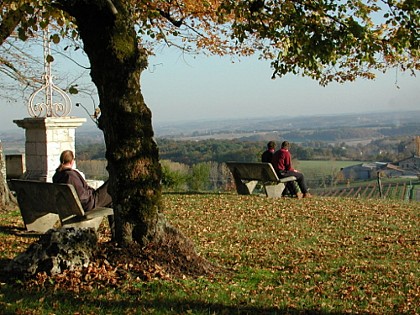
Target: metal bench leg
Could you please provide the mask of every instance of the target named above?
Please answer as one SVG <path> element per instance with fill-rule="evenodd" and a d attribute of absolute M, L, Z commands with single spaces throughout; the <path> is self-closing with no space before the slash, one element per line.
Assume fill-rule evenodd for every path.
<path fill-rule="evenodd" d="M 277 198 L 281 198 L 282 196 L 283 191 L 285 188 L 285 184 L 283 183 L 277 183 L 279 184 L 265 185 L 264 186 L 267 198 L 268 197 Z"/>

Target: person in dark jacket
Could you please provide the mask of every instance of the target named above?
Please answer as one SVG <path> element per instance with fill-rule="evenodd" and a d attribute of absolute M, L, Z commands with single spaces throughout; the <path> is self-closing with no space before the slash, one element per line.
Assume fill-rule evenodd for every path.
<path fill-rule="evenodd" d="M 70 150 L 64 150 L 60 156 L 60 164 L 55 173 L 52 179 L 54 183 L 64 183 L 73 185 L 85 212 L 87 212 L 97 207 L 112 207 L 112 198 L 109 194 L 107 189 L 108 187 L 108 181 L 107 181 L 97 189 L 90 187 L 79 171 L 75 170 L 73 167 L 75 162 L 74 153 Z M 114 223 L 114 215 L 109 215 L 108 219 L 112 234 L 113 240 L 115 236 Z"/>
<path fill-rule="evenodd" d="M 73 152 L 70 150 L 64 150 L 60 156 L 60 166 L 56 170 L 56 172 L 53 177 L 53 183 L 64 183 L 71 184 L 74 186 L 83 208 L 86 212 L 98 207 L 110 207 L 112 204 L 112 199 L 107 190 L 108 182 L 105 182 L 102 186 L 95 190 L 94 188 L 90 187 L 79 171 L 73 169 L 74 163 L 75 161 Z"/>
<path fill-rule="evenodd" d="M 291 155 L 289 151 L 290 143 L 287 141 L 283 141 L 280 149 L 275 153 L 273 157 L 272 164 L 279 178 L 283 178 L 291 176 L 295 176 L 298 185 L 301 192 L 302 193 L 298 193 L 295 186 L 294 187 L 293 182 L 288 182 L 287 187 L 291 193 L 299 198 L 307 198 L 312 197 L 308 190 L 305 182 L 304 175 L 300 172 L 293 168 Z"/>
<path fill-rule="evenodd" d="M 267 144 L 267 150 L 263 152 L 262 156 L 261 157 L 261 162 L 266 163 L 271 163 L 275 150 L 276 145 L 274 141 L 269 141 Z"/>

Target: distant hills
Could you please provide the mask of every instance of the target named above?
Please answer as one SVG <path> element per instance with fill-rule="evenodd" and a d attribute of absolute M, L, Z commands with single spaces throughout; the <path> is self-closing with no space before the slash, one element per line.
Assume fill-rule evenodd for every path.
<path fill-rule="evenodd" d="M 368 113 L 333 115 L 290 116 L 283 116 L 260 118 L 234 119 L 220 120 L 206 120 L 160 123 L 154 123 L 155 131 L 161 135 L 167 135 L 175 133 L 188 133 L 207 130 L 226 130 L 230 131 L 243 130 L 266 130 L 274 128 L 282 130 L 305 129 L 309 126 L 318 128 L 345 127 L 389 126 L 391 125 L 395 126 L 402 123 L 407 124 L 420 122 L 420 110 L 418 111 L 404 111 L 398 112 Z"/>
<path fill-rule="evenodd" d="M 312 116 L 252 118 L 247 119 L 207 121 L 205 120 L 162 124 L 164 123 L 158 123 L 154 126 L 157 137 L 173 138 L 179 140 L 196 140 L 212 138 L 218 139 L 251 138 L 254 140 L 277 137 L 280 133 L 285 137 L 294 137 L 289 140 L 302 142 L 306 139 L 317 140 L 332 141 L 336 140 L 331 134 L 347 133 L 350 139 L 360 137 L 354 130 L 370 130 L 370 132 L 363 132 L 361 137 L 375 137 L 385 136 L 386 130 L 388 131 L 387 137 L 394 132 L 397 135 L 405 135 L 420 134 L 420 111 L 406 111 L 404 112 L 368 113 L 358 114 L 326 115 Z M 348 131 L 353 128 L 352 136 Z M 329 134 L 329 136 L 323 135 L 319 133 Z"/>
<path fill-rule="evenodd" d="M 294 142 L 313 141 L 337 141 L 351 139 L 364 138 L 365 140 L 394 135 L 401 136 L 420 135 L 420 111 L 397 111 L 393 112 L 349 114 L 289 117 L 285 116 L 258 118 L 215 120 L 203 120 L 176 122 L 158 122 L 154 123 L 155 134 L 157 138 L 167 138 L 177 140 L 197 140 L 213 138 L 218 139 L 240 139 L 252 141 L 271 139 L 276 139 L 280 136 Z M 16 131 L 8 131 L 0 132 L 0 138 L 5 154 L 24 152 L 24 130 L 16 127 Z M 76 135 L 77 141 L 97 143 L 103 141 L 102 132 L 90 123 L 77 129 Z"/>

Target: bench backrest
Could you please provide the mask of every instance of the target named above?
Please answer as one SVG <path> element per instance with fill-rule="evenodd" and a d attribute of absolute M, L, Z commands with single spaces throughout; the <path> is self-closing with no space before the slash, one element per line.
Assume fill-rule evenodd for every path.
<path fill-rule="evenodd" d="M 55 213 L 59 214 L 61 218 L 66 218 L 72 216 L 82 216 L 85 214 L 75 189 L 71 184 L 60 184 L 27 180 L 11 180 L 13 190 L 16 191 L 17 198 L 20 208 L 26 209 L 29 211 L 39 213 Z"/>
<path fill-rule="evenodd" d="M 279 181 L 279 179 L 271 163 L 264 163 L 242 162 L 225 162 L 233 175 L 238 177 L 243 180 L 257 180 L 265 182 L 274 181 L 272 182 Z"/>

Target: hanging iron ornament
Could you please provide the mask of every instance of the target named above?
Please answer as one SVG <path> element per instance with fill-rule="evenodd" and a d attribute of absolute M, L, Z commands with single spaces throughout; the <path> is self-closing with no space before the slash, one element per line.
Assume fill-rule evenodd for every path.
<path fill-rule="evenodd" d="M 63 117 L 69 115 L 71 108 L 71 101 L 69 96 L 61 89 L 53 83 L 51 71 L 51 62 L 48 60 L 51 56 L 49 39 L 48 38 L 49 34 L 48 29 L 45 29 L 43 33 L 43 46 L 44 64 L 43 85 L 38 89 L 32 93 L 29 99 L 28 108 L 29 115 L 32 117 Z"/>

